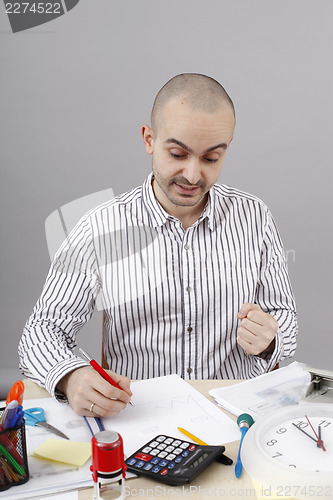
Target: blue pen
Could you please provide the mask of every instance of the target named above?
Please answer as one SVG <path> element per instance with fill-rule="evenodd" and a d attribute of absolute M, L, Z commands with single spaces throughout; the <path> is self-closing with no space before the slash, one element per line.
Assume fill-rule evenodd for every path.
<path fill-rule="evenodd" d="M 18 401 L 12 399 L 6 407 L 3 413 L 2 418 L 2 424 L 4 429 L 6 429 L 10 428 L 14 417 L 16 417 L 18 405 Z"/>
<path fill-rule="evenodd" d="M 243 468 L 240 455 L 241 453 L 241 449 L 244 438 L 249 428 L 253 425 L 254 421 L 251 415 L 244 413 L 239 416 L 237 420 L 237 423 L 240 429 L 241 433 L 241 438 L 240 442 L 238 455 L 237 460 L 235 467 L 235 474 L 237 478 L 239 478 L 242 472 L 242 468 Z"/>
<path fill-rule="evenodd" d="M 24 416 L 24 412 L 22 406 L 23 405 L 18 405 L 16 414 L 14 416 L 10 425 L 10 428 L 12 428 L 21 424 L 22 421 Z"/>

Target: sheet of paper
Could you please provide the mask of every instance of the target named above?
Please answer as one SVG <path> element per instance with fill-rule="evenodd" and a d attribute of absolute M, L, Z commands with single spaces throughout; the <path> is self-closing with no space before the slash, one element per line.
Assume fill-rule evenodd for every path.
<path fill-rule="evenodd" d="M 115 430 L 122 435 L 126 455 L 130 455 L 146 442 L 150 440 L 159 434 L 164 434 L 181 439 L 186 439 L 177 428 L 182 427 L 208 444 L 213 445 L 219 445 L 238 440 L 240 434 L 237 424 L 206 398 L 177 375 L 171 375 L 137 382 L 131 384 L 133 406 L 129 405 L 119 416 L 103 419 L 106 429 Z"/>
<path fill-rule="evenodd" d="M 66 492 L 65 493 L 61 493 L 57 492 L 56 494 L 52 495 L 45 496 L 41 497 L 38 497 L 38 500 L 78 500 L 78 491 L 76 490 L 72 491 Z"/>
<path fill-rule="evenodd" d="M 305 395 L 306 389 L 310 381 L 310 374 L 303 370 L 304 364 L 295 361 L 287 366 L 271 372 L 232 386 L 218 389 L 213 389 L 209 392 L 214 398 L 218 404 L 232 413 L 237 416 L 243 413 L 249 413 L 256 420 L 269 413 L 282 407 L 298 404 L 301 398 Z"/>
<path fill-rule="evenodd" d="M 85 443 L 73 441 L 62 441 L 50 438 L 48 439 L 33 452 L 34 457 L 42 458 L 79 467 L 83 466 L 91 456 L 91 443 Z"/>

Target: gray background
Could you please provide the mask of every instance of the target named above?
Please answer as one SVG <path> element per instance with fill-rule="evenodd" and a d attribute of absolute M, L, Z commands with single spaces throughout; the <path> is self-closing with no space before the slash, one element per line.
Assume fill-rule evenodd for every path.
<path fill-rule="evenodd" d="M 151 159 L 145 153 L 140 134 L 141 125 L 149 120 L 151 106 L 156 93 L 169 78 L 181 72 L 198 72 L 207 74 L 222 82 L 234 101 L 237 115 L 235 137 L 227 155 L 220 181 L 257 195 L 268 204 L 278 225 L 287 253 L 289 270 L 298 307 L 299 335 L 296 359 L 316 367 L 332 369 L 332 156 L 333 109 L 332 46 L 332 23 L 333 5 L 331 1 L 207 0 L 150 0 L 140 1 L 82 0 L 74 9 L 54 21 L 25 32 L 12 34 L 2 3 L 0 7 L 1 77 L 1 331 L 0 367 L 8 370 L 17 366 L 17 345 L 23 327 L 41 291 L 50 262 L 45 238 L 44 223 L 49 214 L 68 202 L 106 188 L 112 188 L 116 195 L 140 184 L 151 170 Z M 101 340 L 101 312 L 81 332 L 80 345 L 100 360 Z"/>

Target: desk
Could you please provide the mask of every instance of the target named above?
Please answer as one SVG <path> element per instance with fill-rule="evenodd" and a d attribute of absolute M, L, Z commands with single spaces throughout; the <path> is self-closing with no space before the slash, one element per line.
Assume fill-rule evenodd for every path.
<path fill-rule="evenodd" d="M 200 475 L 189 485 L 184 485 L 184 487 L 173 487 L 144 478 L 139 478 L 131 479 L 125 482 L 125 486 L 132 490 L 133 494 L 127 498 L 136 498 L 151 499 L 158 498 L 162 499 L 177 498 L 184 496 L 194 500 L 206 498 L 220 498 L 247 499 L 256 500 L 255 490 L 247 473 L 243 470 L 241 477 L 237 479 L 234 472 L 234 465 L 227 466 L 214 462 Z M 213 400 L 209 394 L 210 389 L 233 384 L 240 382 L 233 380 L 213 380 L 201 381 L 197 380 L 187 382 L 209 399 Z M 47 391 L 41 388 L 29 380 L 24 380 L 25 388 L 25 399 L 50 397 Z M 235 464 L 238 452 L 239 441 L 226 444 L 226 455 L 233 459 Z M 92 500 L 93 496 L 93 488 L 83 489 L 79 491 L 79 500 Z"/>

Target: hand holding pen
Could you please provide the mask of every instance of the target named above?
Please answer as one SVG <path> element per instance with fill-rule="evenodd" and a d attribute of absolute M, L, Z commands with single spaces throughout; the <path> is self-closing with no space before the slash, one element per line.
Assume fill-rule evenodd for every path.
<path fill-rule="evenodd" d="M 84 416 L 101 417 L 116 415 L 128 405 L 131 399 L 132 393 L 130 389 L 130 380 L 110 370 L 104 371 L 112 380 L 116 385 L 113 385 L 107 380 L 91 366 L 85 366 L 76 369 L 68 374 L 58 383 L 57 388 L 65 394 L 72 409 L 77 413 Z"/>

